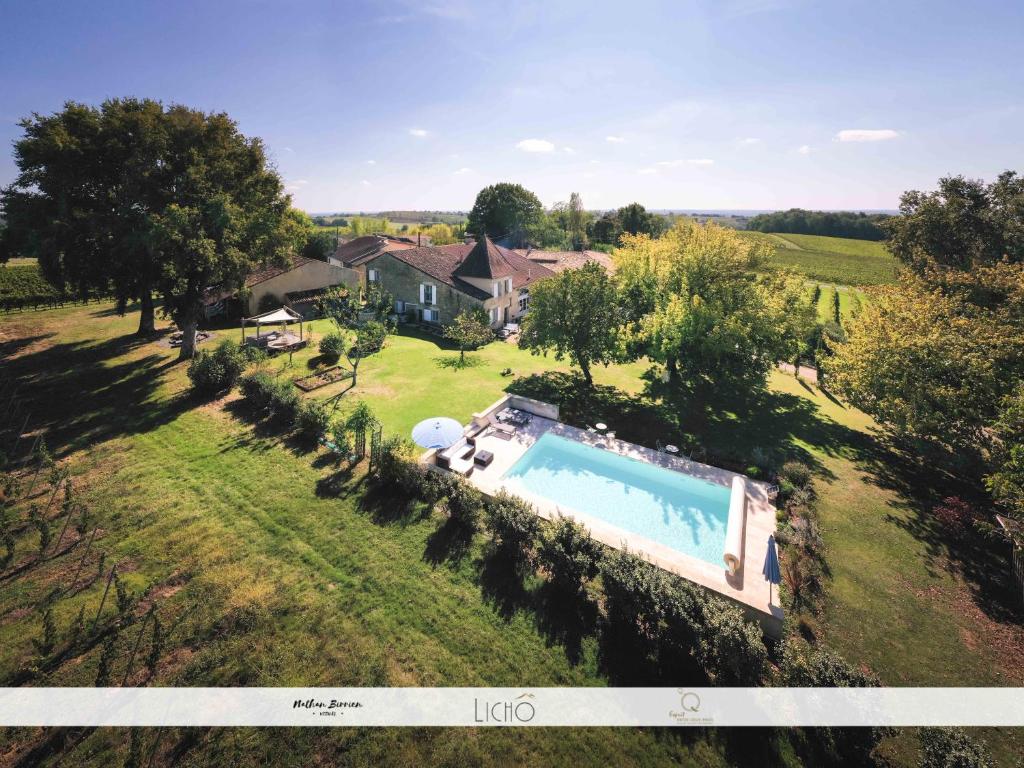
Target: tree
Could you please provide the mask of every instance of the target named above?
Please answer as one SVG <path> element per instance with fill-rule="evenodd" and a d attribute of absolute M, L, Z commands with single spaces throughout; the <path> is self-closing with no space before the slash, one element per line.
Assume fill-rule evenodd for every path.
<path fill-rule="evenodd" d="M 463 367 L 465 363 L 465 348 L 475 349 L 493 340 L 494 334 L 490 326 L 486 312 L 481 308 L 462 310 L 453 322 L 444 328 L 444 336 L 458 345 L 460 354 L 459 361 L 459 367 Z"/>
<path fill-rule="evenodd" d="M 34 115 L 20 123 L 26 135 L 15 143 L 15 160 L 20 173 L 3 194 L 2 206 L 16 251 L 38 257 L 45 277 L 60 288 L 68 286 L 79 293 L 113 290 L 122 309 L 129 298 L 141 300 L 140 332 L 153 330 L 153 293 L 163 296 L 164 306 L 182 332 L 181 358 L 192 358 L 204 291 L 211 286 L 238 287 L 254 265 L 282 260 L 300 245 L 300 228 L 286 216 L 288 201 L 277 173 L 268 167 L 261 141 L 244 137 L 226 114 L 208 114 L 181 106 L 166 107 L 154 100 L 112 99 L 97 108 L 69 102 L 62 111 L 50 116 Z"/>
<path fill-rule="evenodd" d="M 579 367 L 587 387 L 594 385 L 590 366 L 596 363 L 607 365 L 618 358 L 618 331 L 621 319 L 615 288 L 605 269 L 593 261 L 579 268 L 566 270 L 554 276 L 537 282 L 530 288 L 530 311 L 524 320 L 519 339 L 519 346 L 538 354 L 554 350 L 556 360 L 561 360 L 568 355 L 571 363 Z"/>
<path fill-rule="evenodd" d="M 568 207 L 568 230 L 574 250 L 584 250 L 587 246 L 587 226 L 590 220 L 590 215 L 583 207 L 581 196 L 577 192 L 573 192 L 570 196 Z"/>
<path fill-rule="evenodd" d="M 995 183 L 985 185 L 981 180 L 968 180 L 960 176 L 941 178 L 935 192 L 907 191 L 901 198 L 900 210 L 902 215 L 886 220 L 883 225 L 888 234 L 887 247 L 898 259 L 918 274 L 923 275 L 936 267 L 967 271 L 977 266 L 992 265 L 1004 260 L 1014 263 L 1024 262 L 1024 177 L 1008 171 L 1000 175 Z"/>
<path fill-rule="evenodd" d="M 645 234 L 654 237 L 660 236 L 666 229 L 665 223 L 661 216 L 649 212 L 640 204 L 635 202 L 618 210 L 617 217 L 621 227 L 622 233 L 634 235 Z"/>
<path fill-rule="evenodd" d="M 99 109 L 70 101 L 63 110 L 50 116 L 35 115 L 19 123 L 25 135 L 15 143 L 15 162 L 20 172 L 10 186 L 3 191 L 2 207 L 9 224 L 9 242 L 11 251 L 38 258 L 43 276 L 59 290 L 69 290 L 80 295 L 113 290 L 122 310 L 130 297 L 141 300 L 139 333 L 151 333 L 154 328 L 153 294 L 159 269 L 150 217 L 166 204 L 170 184 L 159 161 L 167 146 L 163 107 L 153 100 L 117 99 L 105 102 Z"/>
<path fill-rule="evenodd" d="M 377 352 L 383 347 L 388 331 L 387 326 L 375 321 L 371 321 L 356 330 L 354 343 L 348 354 L 348 360 L 352 368 L 352 387 L 356 386 L 359 365 L 363 359 Z"/>
<path fill-rule="evenodd" d="M 594 221 L 590 228 L 591 236 L 594 241 L 612 245 L 617 245 L 622 232 L 622 225 L 618 217 L 617 212 L 612 211 L 604 213 L 601 217 Z"/>
<path fill-rule="evenodd" d="M 993 469 L 986 478 L 986 484 L 994 499 L 1018 518 L 1024 519 L 1024 384 L 1021 384 L 1015 393 L 1005 398 L 993 428 L 994 443 L 992 461 Z"/>
<path fill-rule="evenodd" d="M 208 114 L 174 105 L 166 113 L 169 149 L 162 158 L 173 192 L 169 204 L 153 218 L 160 261 L 160 277 L 157 284 L 167 310 L 183 334 L 180 358 L 194 356 L 196 330 L 203 310 L 202 299 L 207 285 L 241 285 L 248 272 L 257 264 L 284 260 L 295 248 L 294 229 L 287 226 L 286 215 L 290 205 L 277 172 L 269 168 L 261 140 L 245 138 L 226 114 Z"/>
<path fill-rule="evenodd" d="M 987 441 L 987 426 L 995 419 L 1000 403 L 1024 372 L 1024 341 L 1014 327 L 998 322 L 993 313 L 907 275 L 897 285 L 872 289 L 872 300 L 847 325 L 848 343 L 836 345 L 826 368 L 832 387 L 856 406 L 900 434 L 933 440 L 973 452 Z"/>
<path fill-rule="evenodd" d="M 493 239 L 510 237 L 517 248 L 525 245 L 532 230 L 540 223 L 544 208 L 536 195 L 518 184 L 506 183 L 499 183 L 485 188 L 478 193 L 473 207 L 468 216 L 467 231 L 479 237 L 485 234 Z"/>
<path fill-rule="evenodd" d="M 671 381 L 681 373 L 692 383 L 734 381 L 762 385 L 778 360 L 793 360 L 813 328 L 816 313 L 800 279 L 767 269 L 771 254 L 770 247 L 741 238 L 736 232 L 712 224 L 700 225 L 683 221 L 657 241 L 645 235 L 623 235 L 621 248 L 616 252 L 616 278 L 628 320 L 623 337 L 626 350 L 665 364 Z"/>

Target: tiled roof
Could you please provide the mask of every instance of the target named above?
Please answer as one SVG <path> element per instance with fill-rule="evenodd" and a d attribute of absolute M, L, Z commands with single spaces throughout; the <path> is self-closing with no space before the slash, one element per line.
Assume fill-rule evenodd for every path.
<path fill-rule="evenodd" d="M 614 263 L 611 255 L 598 251 L 591 250 L 577 251 L 547 251 L 532 249 L 519 249 L 515 252 L 556 272 L 578 268 L 589 262 L 594 261 L 600 264 L 609 272 L 614 271 Z"/>
<path fill-rule="evenodd" d="M 307 264 L 315 260 L 302 256 L 294 256 L 288 266 L 267 266 L 256 270 L 248 274 L 244 282 L 245 287 L 249 288 Z M 212 288 L 206 290 L 203 297 L 203 304 L 208 306 L 235 295 L 237 291 L 231 288 Z"/>
<path fill-rule="evenodd" d="M 496 279 L 511 276 L 514 270 L 505 255 L 508 251 L 497 246 L 485 235 L 474 244 L 471 250 L 455 270 L 455 275 L 459 277 L 469 277 L 487 279 Z"/>
<path fill-rule="evenodd" d="M 311 262 L 313 259 L 301 256 L 295 256 L 292 260 L 291 264 L 283 267 L 277 266 L 266 267 L 251 273 L 245 278 L 245 286 L 250 287 L 266 281 Z"/>
<path fill-rule="evenodd" d="M 441 246 L 429 246 L 393 251 L 389 255 L 473 298 L 484 300 L 491 297 L 490 293 L 475 286 L 460 277 L 460 268 L 478 245 L 473 243 Z M 522 288 L 539 279 L 552 276 L 553 272 L 544 265 L 533 262 L 519 254 L 491 243 L 489 247 L 496 250 L 504 265 L 505 274 L 496 277 L 512 277 L 515 289 Z"/>
<path fill-rule="evenodd" d="M 347 267 L 359 265 L 384 252 L 418 247 L 416 241 L 410 238 L 403 238 L 380 235 L 365 235 L 339 245 L 332 257 L 342 262 Z"/>
<path fill-rule="evenodd" d="M 310 303 L 324 295 L 330 290 L 341 286 L 341 284 L 319 288 L 290 292 L 285 294 L 286 299 L 292 304 L 299 304 Z"/>

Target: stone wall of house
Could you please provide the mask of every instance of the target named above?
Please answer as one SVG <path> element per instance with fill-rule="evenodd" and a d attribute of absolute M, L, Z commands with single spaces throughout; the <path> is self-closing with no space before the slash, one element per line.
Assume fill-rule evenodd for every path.
<path fill-rule="evenodd" d="M 445 324 L 452 322 L 461 311 L 474 307 L 483 307 L 484 303 L 471 297 L 395 258 L 389 253 L 384 253 L 364 265 L 369 269 L 377 269 L 380 273 L 380 283 L 383 289 L 387 291 L 398 301 L 402 301 L 406 308 L 406 314 L 416 320 L 421 319 L 416 311 L 424 308 L 435 309 L 439 312 L 438 322 Z M 420 286 L 423 282 L 435 285 L 435 304 L 428 306 L 420 303 Z"/>
<path fill-rule="evenodd" d="M 343 284 L 350 286 L 359 285 L 359 275 L 351 269 L 332 265 L 325 262 L 314 260 L 269 279 L 252 286 L 248 302 L 248 314 L 255 315 L 263 297 L 269 294 L 274 296 L 279 303 L 283 305 L 285 301 L 285 294 Z"/>

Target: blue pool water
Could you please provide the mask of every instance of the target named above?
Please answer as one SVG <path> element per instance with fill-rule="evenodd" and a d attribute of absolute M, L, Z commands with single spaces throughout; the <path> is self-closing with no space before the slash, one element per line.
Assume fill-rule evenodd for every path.
<path fill-rule="evenodd" d="M 503 476 L 511 491 L 518 487 L 534 495 L 546 498 L 562 508 L 581 512 L 714 565 L 722 564 L 731 489 L 684 474 L 546 433 Z"/>

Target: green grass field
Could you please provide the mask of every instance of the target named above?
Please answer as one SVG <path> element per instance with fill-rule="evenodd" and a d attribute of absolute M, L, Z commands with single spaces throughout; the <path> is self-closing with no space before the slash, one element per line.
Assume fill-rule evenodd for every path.
<path fill-rule="evenodd" d="M 791 269 L 814 280 L 842 285 L 859 286 L 889 283 L 895 279 L 897 261 L 885 250 L 883 244 L 871 241 L 808 235 L 780 234 L 770 234 L 751 231 L 739 231 L 743 237 L 769 243 L 775 247 L 775 262 L 778 266 Z"/>
<path fill-rule="evenodd" d="M 81 607 L 94 613 L 104 586 L 96 577 L 99 552 L 121 569 L 127 586 L 155 604 L 169 637 L 152 679 L 138 660 L 128 683 L 159 685 L 607 685 L 618 680 L 589 624 L 547 613 L 534 580 L 514 594 L 489 579 L 484 536 L 460 549 L 445 539 L 438 514 L 368 490 L 360 469 L 347 475 L 321 454 L 246 418 L 236 395 L 205 405 L 187 398 L 185 371 L 167 346 L 132 338 L 137 314 L 119 318 L 106 304 L 0 317 L 0 356 L 32 395 L 51 446 L 96 514 L 102 531 L 72 594 L 58 601 L 54 613 L 61 638 Z M 823 534 L 832 575 L 825 614 L 807 620 L 819 641 L 895 685 L 1024 685 L 1024 664 L 1007 648 L 1021 647 L 1021 628 L 984 610 L 968 580 L 931 533 L 903 461 L 873 430 L 868 418 L 788 376 L 774 374 L 768 392 L 743 402 L 659 403 L 645 396 L 644 363 L 596 369 L 603 419 L 629 440 L 697 439 L 713 451 L 743 453 L 759 447 L 777 462 L 792 456 L 808 461 L 817 472 Z M 290 763 L 506 765 L 515 764 L 746 765 L 757 759 L 776 766 L 800 764 L 788 741 L 770 732 L 636 729 L 548 729 L 455 731 L 443 729 L 217 729 L 199 732 L 175 729 L 162 743 L 156 764 L 231 766 Z M 509 383 L 498 371 L 511 366 L 520 385 L 531 374 L 567 372 L 568 367 L 497 342 L 473 355 L 474 366 L 460 370 L 447 365 L 458 353 L 418 336 L 400 335 L 361 366 L 359 386 L 342 399 L 366 398 L 390 432 L 405 433 L 424 416 L 441 414 L 463 419 L 500 396 Z M 8 569 L 0 581 L 0 678 L 9 679 L 27 664 L 42 623 L 34 606 L 51 587 L 71 581 L 83 544 L 36 564 L 36 533 L 24 527 L 17 537 L 16 577 Z M 78 766 L 121 764 L 128 750 L 125 731 L 102 730 L 85 734 L 68 759 Z M 34 684 L 92 685 L 102 649 L 98 643 L 44 671 Z M 913 735 L 905 732 L 883 745 L 893 765 L 917 765 Z M 115 682 L 120 682 L 137 631 L 133 625 L 116 636 Z M 1017 733 L 987 733 L 989 744 L 1006 760 L 1024 746 Z M 310 350 L 270 364 L 290 378 L 305 373 L 315 352 Z M 17 731 L 6 742 L 20 747 L 41 742 L 39 731 Z M 644 430 L 644 416 L 656 412 L 665 425 L 661 435 Z M 0 763 L 15 760 L 0 748 Z"/>

